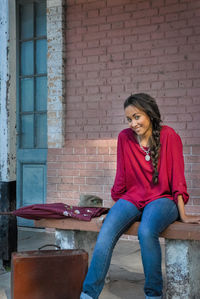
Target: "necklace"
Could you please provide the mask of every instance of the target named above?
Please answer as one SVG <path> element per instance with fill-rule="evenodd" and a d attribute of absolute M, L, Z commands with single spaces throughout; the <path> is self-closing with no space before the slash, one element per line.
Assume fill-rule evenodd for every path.
<path fill-rule="evenodd" d="M 150 149 L 146 150 L 144 148 L 140 143 L 140 141 L 138 137 L 138 141 L 141 149 L 146 153 L 145 158 L 146 161 L 149 162 L 151 158 L 149 152 L 150 154 Z"/>

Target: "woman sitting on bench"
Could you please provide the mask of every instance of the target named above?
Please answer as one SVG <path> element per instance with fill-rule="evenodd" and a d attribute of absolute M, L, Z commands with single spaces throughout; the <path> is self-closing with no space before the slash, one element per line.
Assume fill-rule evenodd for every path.
<path fill-rule="evenodd" d="M 83 287 L 80 299 L 97 299 L 103 288 L 105 279 L 110 263 L 113 250 L 116 243 L 122 234 L 136 221 L 141 220 L 138 232 L 145 277 L 145 283 L 144 290 L 146 298 L 153 299 L 157 299 L 162 298 L 162 294 L 163 284 L 161 266 L 161 250 L 159 240 L 159 234 L 171 224 L 180 217 L 181 221 L 189 223 L 200 223 L 200 216 L 190 216 L 185 214 L 184 204 L 186 204 L 189 198 L 184 173 L 184 164 L 182 146 L 181 140 L 178 134 L 171 128 L 167 126 L 161 126 L 161 119 L 159 109 L 154 99 L 150 96 L 146 94 L 141 93 L 132 95 L 125 101 L 124 108 L 126 117 L 129 124 L 129 128 L 124 130 L 119 134 L 117 152 L 117 168 L 115 180 L 111 193 L 113 200 L 116 202 L 110 210 L 103 224 L 97 240 L 92 259 Z"/>

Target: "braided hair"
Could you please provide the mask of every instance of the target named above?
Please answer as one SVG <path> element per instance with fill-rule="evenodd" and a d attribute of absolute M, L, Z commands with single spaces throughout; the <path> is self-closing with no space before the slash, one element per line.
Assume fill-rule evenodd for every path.
<path fill-rule="evenodd" d="M 157 104 L 154 98 L 153 99 L 150 95 L 143 93 L 137 93 L 139 94 L 134 94 L 128 97 L 124 103 L 124 109 L 131 105 L 143 111 L 149 116 L 152 126 L 152 136 L 151 136 L 149 141 L 150 147 L 151 158 L 154 171 L 153 178 L 153 183 L 156 184 L 158 183 L 158 164 L 160 149 L 160 141 L 161 121 L 162 123 L 160 112 Z"/>

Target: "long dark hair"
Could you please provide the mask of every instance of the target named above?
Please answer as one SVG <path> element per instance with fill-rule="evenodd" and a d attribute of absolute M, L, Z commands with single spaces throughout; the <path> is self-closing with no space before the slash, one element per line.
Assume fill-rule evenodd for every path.
<path fill-rule="evenodd" d="M 137 93 L 139 94 L 134 94 L 130 96 L 125 100 L 124 105 L 124 109 L 127 107 L 131 105 L 143 111 L 149 116 L 152 126 L 152 135 L 149 141 L 150 145 L 150 150 L 152 163 L 154 170 L 153 179 L 153 183 L 156 184 L 158 183 L 158 164 L 160 149 L 160 141 L 161 121 L 162 123 L 160 112 L 157 104 L 154 98 L 153 99 L 150 95 L 143 93 Z"/>

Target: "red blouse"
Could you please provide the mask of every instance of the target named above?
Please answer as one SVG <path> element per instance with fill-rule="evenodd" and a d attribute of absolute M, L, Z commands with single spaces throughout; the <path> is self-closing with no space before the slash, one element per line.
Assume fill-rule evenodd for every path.
<path fill-rule="evenodd" d="M 165 197 L 169 198 L 177 203 L 177 198 L 180 193 L 183 197 L 184 203 L 186 204 L 189 198 L 187 191 L 187 187 L 184 174 L 184 164 L 182 144 L 181 139 L 177 133 L 171 128 L 167 126 L 162 126 L 160 137 L 160 141 L 161 145 L 159 163 L 158 161 L 159 181 L 155 186 L 152 182 L 153 172 L 153 167 L 151 161 L 147 162 L 145 159 L 145 153 L 141 148 L 132 129 L 126 129 L 120 132 L 118 137 L 117 154 L 117 170 L 114 184 L 111 191 L 111 195 L 114 201 L 116 201 L 120 198 L 130 201 L 137 206 L 137 208 L 141 209 L 150 202 L 159 198 Z"/>

